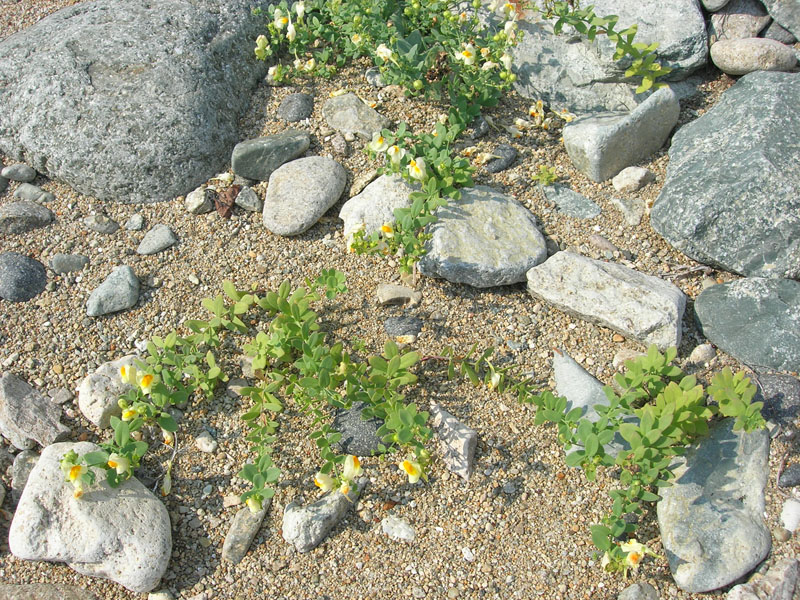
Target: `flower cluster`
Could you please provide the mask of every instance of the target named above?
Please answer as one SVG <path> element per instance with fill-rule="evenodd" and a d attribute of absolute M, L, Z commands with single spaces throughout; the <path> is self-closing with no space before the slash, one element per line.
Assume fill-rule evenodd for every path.
<path fill-rule="evenodd" d="M 326 493 L 338 487 L 338 491 L 344 495 L 347 496 L 356 483 L 355 479 L 363 474 L 363 469 L 360 464 L 359 458 L 353 455 L 347 455 L 344 461 L 343 473 L 338 477 L 334 477 L 329 473 L 325 473 L 321 471 L 315 474 L 314 479 L 314 484 L 324 492 Z"/>
<path fill-rule="evenodd" d="M 622 572 L 626 579 L 630 569 L 636 570 L 645 556 L 658 557 L 658 555 L 645 545 L 633 538 L 628 541 L 620 544 L 611 550 L 604 553 L 601 562 L 601 568 L 610 572 Z"/>

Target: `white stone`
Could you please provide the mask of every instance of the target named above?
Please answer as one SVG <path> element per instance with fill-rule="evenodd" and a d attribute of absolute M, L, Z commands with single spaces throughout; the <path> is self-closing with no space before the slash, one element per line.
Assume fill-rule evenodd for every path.
<path fill-rule="evenodd" d="M 197 448 L 201 451 L 205 453 L 212 453 L 216 451 L 218 447 L 218 442 L 213 438 L 209 432 L 204 430 L 196 437 L 195 444 Z"/>
<path fill-rule="evenodd" d="M 470 478 L 474 466 L 473 462 L 477 443 L 477 432 L 460 422 L 451 414 L 436 403 L 431 404 L 432 425 L 437 431 L 444 462 L 449 470 L 466 480 Z"/>
<path fill-rule="evenodd" d="M 212 211 L 213 205 L 211 198 L 211 191 L 204 186 L 201 186 L 189 193 L 185 199 L 185 208 L 187 212 L 197 215 L 206 213 Z"/>
<path fill-rule="evenodd" d="M 133 365 L 137 355 L 127 355 L 117 360 L 104 363 L 96 370 L 84 378 L 78 389 L 78 405 L 83 415 L 91 422 L 99 428 L 108 428 L 111 416 L 119 417 L 122 413 L 117 401 L 130 390 L 134 387 L 122 382 L 120 372 L 122 366 L 129 367 Z"/>
<path fill-rule="evenodd" d="M 401 541 L 413 542 L 415 538 L 415 532 L 407 520 L 393 515 L 389 515 L 381 521 L 381 526 L 383 533 L 387 535 L 392 539 L 396 541 Z"/>
<path fill-rule="evenodd" d="M 694 348 L 689 357 L 688 362 L 692 364 L 699 364 L 701 365 L 706 363 L 713 359 L 716 355 L 716 351 L 712 344 L 704 343 Z"/>
<path fill-rule="evenodd" d="M 618 192 L 629 193 L 637 191 L 655 179 L 654 174 L 649 170 L 642 167 L 630 166 L 619 172 L 612 180 L 612 185 Z"/>
<path fill-rule="evenodd" d="M 795 532 L 800 524 L 800 500 L 793 498 L 789 498 L 785 502 L 781 512 L 781 521 L 785 529 L 793 533 Z"/>
<path fill-rule="evenodd" d="M 155 588 L 166 570 L 171 556 L 172 542 L 169 514 L 163 504 L 134 477 L 114 489 L 107 484 L 102 470 L 96 469 L 97 482 L 79 499 L 73 498 L 73 487 L 65 481 L 59 462 L 66 452 L 73 450 L 80 455 L 100 449 L 94 443 L 56 443 L 45 448 L 36 466 L 31 473 L 10 527 L 9 544 L 12 553 L 21 559 L 65 562 L 80 574 L 110 579 L 137 593 L 146 593 Z"/>
<path fill-rule="evenodd" d="M 365 187 L 363 191 L 346 202 L 342 207 L 338 217 L 344 221 L 343 233 L 348 245 L 352 240 L 353 234 L 363 226 L 365 237 L 369 237 L 374 232 L 378 232 L 383 224 L 395 224 L 394 209 L 408 207 L 411 203 L 409 196 L 416 189 L 408 184 L 398 175 L 383 175 Z"/>

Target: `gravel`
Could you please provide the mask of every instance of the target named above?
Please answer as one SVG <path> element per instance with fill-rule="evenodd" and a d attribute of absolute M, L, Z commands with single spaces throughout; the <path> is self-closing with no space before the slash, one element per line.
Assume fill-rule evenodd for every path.
<path fill-rule="evenodd" d="M 313 421 L 288 402 L 273 455 L 282 472 L 277 493 L 248 554 L 237 566 L 221 561 L 223 539 L 238 508 L 225 498 L 245 492 L 245 482 L 235 475 L 250 456 L 239 415 L 247 409 L 232 389 L 189 404 L 180 420 L 179 453 L 172 469 L 173 492 L 164 500 L 173 522 L 173 556 L 161 586 L 180 598 L 261 598 L 265 591 L 278 598 L 484 598 L 611 599 L 630 583 L 600 571 L 587 528 L 611 505 L 605 492 L 617 485 L 609 472 L 599 472 L 597 484 L 588 482 L 579 471 L 566 468 L 554 428 L 533 426 L 533 409 L 459 380 L 448 381 L 443 366 L 432 360 L 417 368 L 420 382 L 407 396 L 425 410 L 435 401 L 478 433 L 475 474 L 466 484 L 446 470 L 436 449 L 429 483 L 409 485 L 394 460 L 362 459 L 369 484 L 364 495 L 319 548 L 299 555 L 280 536 L 284 506 L 295 499 L 309 502 L 317 497 L 311 478 L 320 465 L 314 443 L 306 437 Z M 134 349 L 136 343 L 180 326 L 185 319 L 206 318 L 200 299 L 220 293 L 220 281 L 231 278 L 238 287 L 276 288 L 287 277 L 296 285 L 327 267 L 344 271 L 349 290 L 320 313 L 332 339 L 363 343 L 370 352 L 379 352 L 386 338 L 382 325 L 388 317 L 420 317 L 425 324 L 414 346 L 424 355 L 437 355 L 448 345 L 460 351 L 496 345 L 495 361 L 532 374 L 541 386 L 551 386 L 551 347 L 562 347 L 596 378 L 610 384 L 615 371 L 611 358 L 622 349 L 642 349 L 631 341 L 616 341 L 611 331 L 574 318 L 531 298 L 523 284 L 483 290 L 422 277 L 415 284 L 424 297 L 418 307 L 378 306 L 374 299 L 378 284 L 402 282 L 392 261 L 346 253 L 338 213 L 354 179 L 371 167 L 357 140 L 349 157 L 340 159 L 349 174 L 343 197 L 310 231 L 288 239 L 265 231 L 259 214 L 236 209 L 227 221 L 214 212 L 198 216 L 186 213 L 183 200 L 139 206 L 100 203 L 51 180 L 40 184 L 57 198 L 47 205 L 59 218 L 45 229 L 22 236 L 3 236 L 3 250 L 23 253 L 46 264 L 57 253 L 86 255 L 91 261 L 81 273 L 49 274 L 53 287 L 27 303 L 0 302 L 0 364 L 44 392 L 56 388 L 74 389 L 89 371 Z M 616 193 L 610 183 L 593 183 L 571 167 L 557 129 L 513 140 L 494 130 L 476 143 L 483 153 L 504 142 L 519 151 L 513 167 L 495 175 L 479 171 L 474 179 L 514 196 L 537 216 L 551 251 L 569 247 L 600 259 L 589 237 L 602 234 L 643 273 L 669 278 L 697 264 L 668 246 L 644 221 L 638 226 L 627 225 L 609 200 Z M 243 139 L 279 133 L 286 124 L 269 118 L 288 94 L 305 91 L 317 99 L 310 120 L 296 125 L 313 136 L 308 155 L 332 155 L 331 136 L 320 109 L 330 92 L 344 87 L 377 104 L 377 110 L 395 120 L 407 120 L 412 129 L 429 129 L 445 107 L 408 102 L 391 88 L 373 89 L 362 76 L 367 65 L 359 63 L 332 80 L 301 81 L 291 87 L 260 87 L 242 124 Z M 0 514 L 0 579 L 6 583 L 77 583 L 103 599 L 141 598 L 110 582 L 79 576 L 64 564 L 24 562 L 8 553 L 8 520 Z M 102 319 L 85 318 L 85 300 L 116 264 L 130 264 L 143 284 L 140 300 L 133 309 Z M 166 223 L 181 241 L 180 252 L 147 256 L 134 253 L 142 233 L 121 229 L 109 236 L 84 229 L 82 219 L 99 211 L 121 224 L 137 213 L 148 223 Z M 562 181 L 603 208 L 601 216 L 581 221 L 560 214 L 529 180 L 540 164 L 555 165 Z M 696 596 L 677 590 L 664 559 L 647 559 L 634 578 L 654 585 L 662 599 L 723 599 L 723 591 Z M 767 497 L 767 525 L 775 530 L 787 491 L 774 486 L 780 460 L 793 444 L 783 436 L 773 441 Z M 0 30 L 10 33 L 71 2 L 5 5 Z M 700 97 L 683 103 L 681 123 L 698 117 L 733 80 L 711 73 Z M 80 416 L 75 398 L 62 406 L 74 440 L 102 441 L 106 435 Z M 642 165 L 654 172 L 657 181 L 637 193 L 650 207 L 663 182 L 668 157 L 664 149 Z M 380 522 L 389 515 L 405 519 L 417 534 L 413 543 L 396 543 L 382 533 Z M 699 270 L 671 280 L 694 300 L 709 273 L 720 282 L 735 278 L 731 274 Z M 158 448 L 149 454 L 139 472 L 140 479 L 156 486 L 172 453 Z M 498 123 L 526 116 L 529 102 L 513 94 L 490 113 Z M 688 310 L 679 357 L 684 360 L 702 340 Z M 723 366 L 742 367 L 721 351 L 705 366 L 690 367 L 704 381 Z M 637 537 L 663 555 L 654 518 L 647 515 Z M 797 538 L 776 542 L 770 561 L 799 554 Z M 194 442 L 204 431 L 212 432 L 219 446 L 213 454 L 199 451 Z M 221 365 L 233 377 L 241 377 L 234 346 Z M 16 183 L 11 182 L 0 203 L 10 202 Z M 253 187 L 263 199 L 266 182 Z M 9 477 L 0 472 L 0 481 L 9 489 Z M 1 508 L 12 511 L 9 497 Z"/>

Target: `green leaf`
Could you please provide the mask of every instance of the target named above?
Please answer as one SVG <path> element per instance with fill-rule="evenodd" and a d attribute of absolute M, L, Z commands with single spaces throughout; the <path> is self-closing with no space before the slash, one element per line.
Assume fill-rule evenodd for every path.
<path fill-rule="evenodd" d="M 157 420 L 157 422 L 161 428 L 169 432 L 173 432 L 173 433 L 177 431 L 177 424 L 171 415 L 167 413 L 161 413 Z"/>
<path fill-rule="evenodd" d="M 608 527 L 601 525 L 591 525 L 590 527 L 592 540 L 595 546 L 601 551 L 605 552 L 611 550 L 611 531 Z"/>

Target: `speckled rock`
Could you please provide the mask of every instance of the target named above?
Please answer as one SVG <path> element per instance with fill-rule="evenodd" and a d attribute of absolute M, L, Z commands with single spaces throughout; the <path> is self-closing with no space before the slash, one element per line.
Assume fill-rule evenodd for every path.
<path fill-rule="evenodd" d="M 246 506 L 242 507 L 236 514 L 227 533 L 223 544 L 222 559 L 237 565 L 245 556 L 256 535 L 273 500 L 269 497 L 262 505 L 262 509 L 254 513 Z"/>
<path fill-rule="evenodd" d="M 769 23 L 771 19 L 762 3 L 757 0 L 731 0 L 723 8 L 710 16 L 708 32 L 711 45 L 716 41 L 756 37 Z"/>
<path fill-rule="evenodd" d="M 383 424 L 383 420 L 376 418 L 364 419 L 361 412 L 369 406 L 361 401 L 355 401 L 350 409 L 338 409 L 332 425 L 333 429 L 341 434 L 341 439 L 336 444 L 336 449 L 342 453 L 363 457 L 371 456 L 378 452 L 381 439 L 376 433 Z"/>
<path fill-rule="evenodd" d="M 660 489 L 661 499 L 656 506 L 662 541 L 675 582 L 683 590 L 694 593 L 714 590 L 735 581 L 757 566 L 767 555 L 771 547 L 770 533 L 763 520 L 765 504 L 764 490 L 768 474 L 769 437 L 765 429 L 746 434 L 732 431 L 733 418 L 711 425 L 709 435 L 690 447 L 685 456 L 678 459 L 673 485 Z"/>
<path fill-rule="evenodd" d="M 5 373 L 0 379 L 0 433 L 19 449 L 30 449 L 37 443 L 44 446 L 63 439 L 70 433 L 70 429 L 60 422 L 61 408 L 36 390 L 25 381 L 12 373 Z"/>
<path fill-rule="evenodd" d="M 184 204 L 186 211 L 196 215 L 208 213 L 213 209 L 213 192 L 205 186 L 198 187 L 186 196 Z"/>
<path fill-rule="evenodd" d="M 762 0 L 770 15 L 783 27 L 793 33 L 796 38 L 800 38 L 800 4 L 795 0 Z"/>
<path fill-rule="evenodd" d="M 177 243 L 178 239 L 174 232 L 166 224 L 155 224 L 144 236 L 137 248 L 136 252 L 141 255 L 151 255 L 162 251 Z"/>
<path fill-rule="evenodd" d="M 383 175 L 366 186 L 362 192 L 345 202 L 339 213 L 339 218 L 344 221 L 343 231 L 345 238 L 349 241 L 355 231 L 363 227 L 365 235 L 369 236 L 374 232 L 379 231 L 382 225 L 395 223 L 394 210 L 398 208 L 408 207 L 410 203 L 409 195 L 416 189 L 407 183 L 398 175 L 391 176 Z"/>
<path fill-rule="evenodd" d="M 477 444 L 477 432 L 462 423 L 438 404 L 432 403 L 431 407 L 432 425 L 435 428 L 440 441 L 440 447 L 442 454 L 442 459 L 449 470 L 465 480 L 469 480 L 474 468 L 474 457 Z"/>
<path fill-rule="evenodd" d="M 263 202 L 257 193 L 250 187 L 244 186 L 237 195 L 235 201 L 236 206 L 250 212 L 261 212 L 263 209 Z"/>
<path fill-rule="evenodd" d="M 104 215 L 100 214 L 90 215 L 83 220 L 84 224 L 91 230 L 108 235 L 115 233 L 119 228 L 119 224 L 115 221 Z"/>
<path fill-rule="evenodd" d="M 553 185 L 541 186 L 542 194 L 550 201 L 556 204 L 559 212 L 578 219 L 590 219 L 600 215 L 601 211 L 600 207 L 595 203 L 584 196 L 565 186 L 554 184 Z"/>
<path fill-rule="evenodd" d="M 118 399 L 134 387 L 121 381 L 120 367 L 133 365 L 137 356 L 132 354 L 113 361 L 105 362 L 93 372 L 87 375 L 80 384 L 78 390 L 78 406 L 85 417 L 99 428 L 109 428 L 110 416 L 121 416 L 121 410 L 118 403 Z"/>
<path fill-rule="evenodd" d="M 41 203 L 50 202 L 54 200 L 55 198 L 54 194 L 45 191 L 38 186 L 28 183 L 21 183 L 14 192 L 14 197 L 23 200 Z"/>
<path fill-rule="evenodd" d="M 122 265 L 115 268 L 111 273 L 90 295 L 87 302 L 87 315 L 91 317 L 99 316 L 131 308 L 135 305 L 139 297 L 140 283 L 132 268 L 126 265 Z"/>
<path fill-rule="evenodd" d="M 14 302 L 22 302 L 27 301 L 39 294 L 45 289 L 47 282 L 45 267 L 38 261 L 15 252 L 5 252 L 0 255 L 0 298 Z"/>
<path fill-rule="evenodd" d="M 651 584 L 644 582 L 637 582 L 627 587 L 617 596 L 617 600 L 659 600 L 659 596 L 657 591 Z"/>
<path fill-rule="evenodd" d="M 796 558 L 785 558 L 771 566 L 764 577 L 755 578 L 750 582 L 732 587 L 726 596 L 726 600 L 791 600 L 796 596 L 795 592 L 800 566 Z"/>
<path fill-rule="evenodd" d="M 234 148 L 231 159 L 233 172 L 238 175 L 251 179 L 266 182 L 277 168 L 303 154 L 308 148 L 310 144 L 310 137 L 305 131 L 289 130 L 278 134 L 249 140 L 238 143 Z"/>
<path fill-rule="evenodd" d="M 3 204 L 0 208 L 0 232 L 12 234 L 20 234 L 25 233 L 34 229 L 46 226 L 54 220 L 54 215 L 49 209 L 36 203 L 27 201 L 19 201 Z"/>
<path fill-rule="evenodd" d="M 631 193 L 637 191 L 655 179 L 654 174 L 648 169 L 641 167 L 632 166 L 624 169 L 617 174 L 612 180 L 612 184 L 615 190 L 622 193 Z"/>
<path fill-rule="evenodd" d="M 60 274 L 82 270 L 89 262 L 89 258 L 83 255 L 72 255 L 57 253 L 51 257 L 49 264 L 52 270 Z"/>
<path fill-rule="evenodd" d="M 791 71 L 797 65 L 797 59 L 791 47 L 771 39 L 758 38 L 722 40 L 712 44 L 710 51 L 712 60 L 719 69 L 730 75 L 742 75 L 756 71 Z"/>
<path fill-rule="evenodd" d="M 281 102 L 277 111 L 278 117 L 287 122 L 296 122 L 310 117 L 313 111 L 314 103 L 314 97 L 305 93 L 294 93 L 285 97 Z"/>
<path fill-rule="evenodd" d="M 370 139 L 373 133 L 391 126 L 391 121 L 368 106 L 357 96 L 351 92 L 327 100 L 323 106 L 322 111 L 323 116 L 330 127 L 344 134 L 355 134 L 364 139 Z"/>
<path fill-rule="evenodd" d="M 518 153 L 514 147 L 507 144 L 499 144 L 491 153 L 495 157 L 485 164 L 484 169 L 490 173 L 498 173 L 509 168 L 517 157 Z"/>
<path fill-rule="evenodd" d="M 800 380 L 790 375 L 762 373 L 758 377 L 759 391 L 754 401 L 763 401 L 762 414 L 764 418 L 785 426 L 790 426 L 800 415 Z"/>

